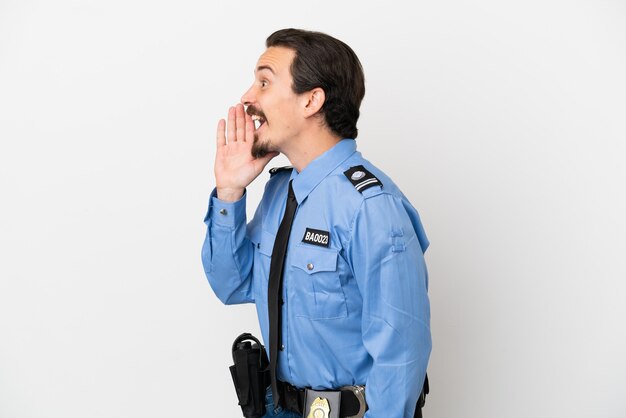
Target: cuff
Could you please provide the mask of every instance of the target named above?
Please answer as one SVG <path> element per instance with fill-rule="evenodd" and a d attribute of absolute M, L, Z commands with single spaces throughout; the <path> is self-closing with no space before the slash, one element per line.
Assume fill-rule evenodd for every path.
<path fill-rule="evenodd" d="M 233 228 L 241 223 L 246 221 L 246 189 L 241 198 L 234 202 L 228 202 L 220 200 L 217 196 L 216 187 L 212 192 L 210 198 L 208 211 L 204 222 L 212 221 L 212 223 L 222 226 Z"/>

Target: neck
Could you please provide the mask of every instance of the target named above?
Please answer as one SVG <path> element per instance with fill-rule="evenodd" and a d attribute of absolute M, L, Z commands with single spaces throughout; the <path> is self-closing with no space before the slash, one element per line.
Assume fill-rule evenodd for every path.
<path fill-rule="evenodd" d="M 320 130 L 302 136 L 296 140 L 291 142 L 287 148 L 282 151 L 287 157 L 294 168 L 299 172 L 305 169 L 309 163 L 337 144 L 342 138 L 326 130 Z"/>

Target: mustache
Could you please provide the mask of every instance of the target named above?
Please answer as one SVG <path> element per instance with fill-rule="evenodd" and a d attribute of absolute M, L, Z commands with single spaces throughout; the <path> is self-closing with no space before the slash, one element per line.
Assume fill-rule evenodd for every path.
<path fill-rule="evenodd" d="M 261 110 L 257 108 L 252 105 L 249 105 L 246 110 L 246 113 L 251 116 L 255 115 L 264 118 L 262 119 L 266 119 L 265 115 L 264 114 Z"/>

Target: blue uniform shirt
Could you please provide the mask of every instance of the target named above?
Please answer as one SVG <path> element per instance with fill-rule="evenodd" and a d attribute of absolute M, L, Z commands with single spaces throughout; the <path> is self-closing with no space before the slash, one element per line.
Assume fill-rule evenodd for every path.
<path fill-rule="evenodd" d="M 284 268 L 282 318 L 282 345 L 278 360 L 278 378 L 300 388 L 329 389 L 350 385 L 366 385 L 367 418 L 412 418 L 424 379 L 431 348 L 429 299 L 427 295 L 428 279 L 423 254 L 429 245 L 418 214 L 392 180 L 357 153 L 355 140 L 344 139 L 313 161 L 300 174 L 295 170 L 283 170 L 272 175 L 266 185 L 264 195 L 251 222 L 246 224 L 246 194 L 238 201 L 230 203 L 219 200 L 213 190 L 206 219 L 207 233 L 202 252 L 202 259 L 209 284 L 224 304 L 255 303 L 264 342 L 269 340 L 268 305 L 268 282 L 271 256 L 276 234 L 285 209 L 289 181 L 293 179 L 293 186 L 298 205 L 290 236 Z M 380 181 L 372 187 L 357 189 L 344 172 L 360 164 Z"/>

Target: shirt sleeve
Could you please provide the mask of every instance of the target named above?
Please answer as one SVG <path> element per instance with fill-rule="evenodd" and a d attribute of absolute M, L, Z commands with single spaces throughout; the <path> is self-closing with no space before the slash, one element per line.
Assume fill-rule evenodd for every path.
<path fill-rule="evenodd" d="M 427 291 L 427 272 L 418 233 L 424 235 L 422 230 L 416 231 L 414 223 L 418 213 L 407 213 L 413 207 L 404 205 L 401 198 L 385 193 L 381 193 L 365 199 L 355 217 L 352 234 L 347 253 L 363 299 L 362 326 L 362 335 L 364 346 L 372 358 L 373 364 L 366 383 L 366 398 L 369 409 L 364 417 L 412 418 L 424 380 L 431 349 L 430 318 L 430 309 Z"/>
<path fill-rule="evenodd" d="M 246 193 L 236 202 L 226 202 L 219 199 L 215 188 L 210 197 L 208 210 L 204 221 L 207 226 L 207 231 L 202 250 L 202 260 L 206 276 L 213 290 L 219 299 L 225 304 L 237 304 L 254 302 L 252 291 L 252 271 L 254 252 L 252 243 L 246 236 Z"/>

